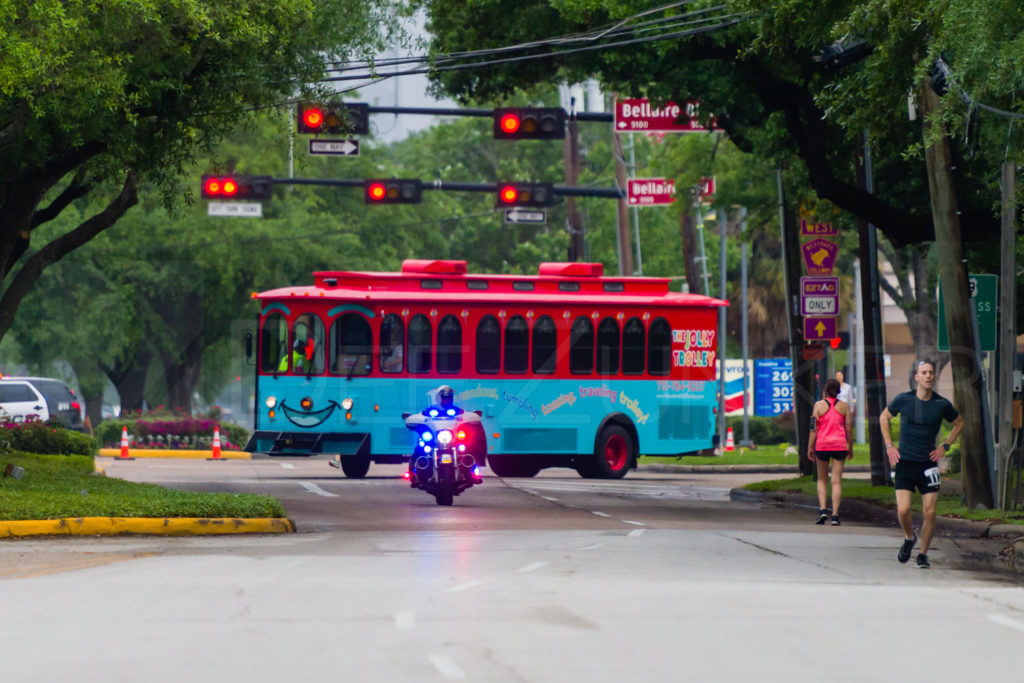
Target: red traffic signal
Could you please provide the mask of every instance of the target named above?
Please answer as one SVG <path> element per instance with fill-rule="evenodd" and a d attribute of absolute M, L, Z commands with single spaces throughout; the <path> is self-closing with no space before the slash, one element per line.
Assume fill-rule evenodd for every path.
<path fill-rule="evenodd" d="M 369 105 L 364 103 L 344 103 L 338 102 L 320 103 L 300 102 L 297 106 L 297 132 L 301 134 L 344 134 L 359 135 L 368 134 Z"/>
<path fill-rule="evenodd" d="M 415 179 L 369 179 L 364 182 L 364 196 L 366 204 L 417 204 L 422 202 L 422 181 Z"/>
<path fill-rule="evenodd" d="M 545 207 L 553 205 L 555 201 L 553 186 L 551 183 L 499 183 L 497 197 L 497 206 L 508 208 L 518 206 Z"/>
<path fill-rule="evenodd" d="M 829 340 L 831 348 L 834 350 L 841 350 L 849 348 L 850 340 L 850 331 L 839 331 L 838 336 Z"/>
<path fill-rule="evenodd" d="M 493 110 L 494 138 L 499 139 L 563 139 L 565 132 L 565 111 L 560 108 L 538 108 L 519 107 L 515 108 L 497 108 Z"/>
<path fill-rule="evenodd" d="M 201 194 L 203 199 L 224 200 L 263 201 L 272 198 L 272 177 L 268 175 L 214 175 L 204 174 L 201 179 Z"/>

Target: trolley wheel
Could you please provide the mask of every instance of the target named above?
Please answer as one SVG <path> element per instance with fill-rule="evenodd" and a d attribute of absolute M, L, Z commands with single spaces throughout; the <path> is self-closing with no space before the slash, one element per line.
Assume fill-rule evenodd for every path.
<path fill-rule="evenodd" d="M 366 476 L 370 467 L 371 461 L 369 456 L 363 457 L 344 457 L 340 459 L 341 463 L 341 467 L 345 475 L 349 478 L 360 479 Z"/>
<path fill-rule="evenodd" d="M 623 427 L 612 424 L 605 427 L 600 433 L 596 442 L 594 455 L 586 469 L 596 478 L 617 479 L 623 478 L 635 462 L 636 448 L 630 435 Z"/>

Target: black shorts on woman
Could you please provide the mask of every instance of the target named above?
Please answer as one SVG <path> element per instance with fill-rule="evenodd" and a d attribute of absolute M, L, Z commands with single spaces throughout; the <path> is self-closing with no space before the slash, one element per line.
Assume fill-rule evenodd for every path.
<path fill-rule="evenodd" d="M 819 451 L 815 450 L 814 454 L 817 459 L 823 462 L 829 460 L 845 460 L 848 455 L 848 451 Z"/>

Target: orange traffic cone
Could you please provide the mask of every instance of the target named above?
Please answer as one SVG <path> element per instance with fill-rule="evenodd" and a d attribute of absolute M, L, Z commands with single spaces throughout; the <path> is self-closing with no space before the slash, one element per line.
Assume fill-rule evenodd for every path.
<path fill-rule="evenodd" d="M 735 450 L 733 431 L 730 426 L 727 430 L 727 435 L 725 449 L 726 452 L 730 452 Z"/>
<path fill-rule="evenodd" d="M 129 456 L 129 441 L 127 427 L 123 425 L 120 449 L 120 454 L 118 459 L 125 460 L 130 460 L 135 459 Z"/>
<path fill-rule="evenodd" d="M 221 453 L 221 447 L 219 429 L 219 425 L 215 425 L 214 429 L 212 445 L 212 457 L 207 460 L 223 460 Z"/>

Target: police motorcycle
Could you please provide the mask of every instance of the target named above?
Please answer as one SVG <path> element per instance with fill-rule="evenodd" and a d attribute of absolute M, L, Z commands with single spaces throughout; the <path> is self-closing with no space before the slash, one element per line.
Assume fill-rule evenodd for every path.
<path fill-rule="evenodd" d="M 479 411 L 466 411 L 454 404 L 454 391 L 444 384 L 436 392 L 436 403 L 419 413 L 402 413 L 407 428 L 416 432 L 418 439 L 405 478 L 409 479 L 412 488 L 418 488 L 434 496 L 438 505 L 451 506 L 455 496 L 475 485 L 483 483 L 478 468 L 486 462 L 486 439 Z"/>

